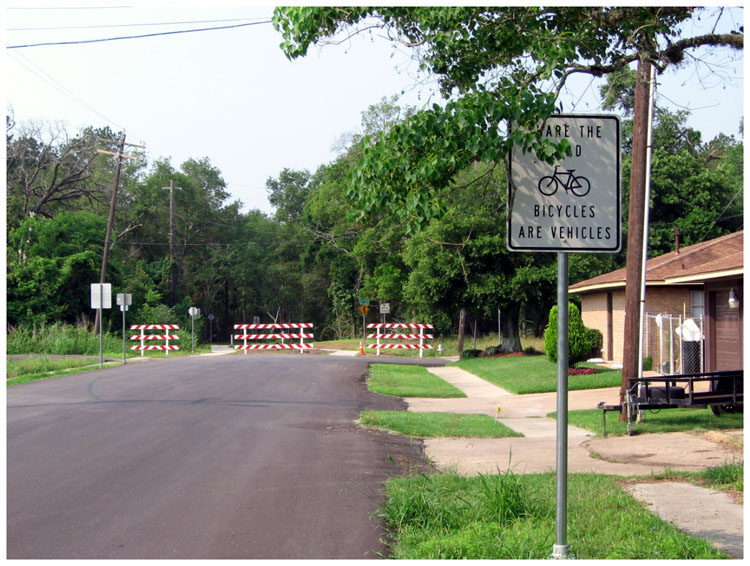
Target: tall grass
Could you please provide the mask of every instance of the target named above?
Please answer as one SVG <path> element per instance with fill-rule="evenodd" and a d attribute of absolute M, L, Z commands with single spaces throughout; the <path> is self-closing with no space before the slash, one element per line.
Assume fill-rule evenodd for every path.
<path fill-rule="evenodd" d="M 99 355 L 99 334 L 83 328 L 57 323 L 52 325 L 34 326 L 30 328 L 19 327 L 10 332 L 7 336 L 6 354 L 45 354 L 68 355 Z M 122 352 L 122 339 L 108 334 L 103 334 L 103 351 L 108 352 Z"/>
<path fill-rule="evenodd" d="M 514 475 L 511 471 L 501 474 L 467 478 L 452 474 L 389 479 L 386 483 L 386 502 L 380 511 L 393 536 L 392 550 L 394 559 L 545 559 L 551 553 L 555 539 L 555 474 Z M 571 552 L 579 559 L 712 559 L 727 557 L 704 540 L 693 538 L 662 521 L 619 487 L 615 478 L 593 474 L 573 474 L 569 477 L 568 536 Z"/>

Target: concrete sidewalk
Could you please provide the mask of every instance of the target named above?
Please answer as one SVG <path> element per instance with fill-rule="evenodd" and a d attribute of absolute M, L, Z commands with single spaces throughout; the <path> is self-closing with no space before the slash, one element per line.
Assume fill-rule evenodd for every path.
<path fill-rule="evenodd" d="M 499 439 L 424 439 L 425 453 L 438 469 L 455 471 L 464 475 L 502 472 L 509 469 L 516 473 L 554 472 L 556 468 L 556 421 L 545 416 L 556 410 L 556 393 L 515 395 L 457 367 L 439 367 L 427 369 L 466 393 L 466 398 L 441 399 L 407 398 L 408 410 L 418 412 L 446 412 L 489 415 L 525 436 Z M 714 441 L 718 436 L 743 438 L 743 431 L 730 431 L 714 436 L 685 433 L 653 434 L 599 438 L 589 431 L 568 426 L 568 472 L 591 472 L 622 476 L 650 475 L 667 471 L 697 471 L 742 460 L 744 454 L 730 443 Z M 656 488 L 633 486 L 633 495 L 652 507 L 653 511 L 682 530 L 703 537 L 735 558 L 742 558 L 743 523 L 742 506 L 710 490 L 694 486 L 690 489 L 691 506 L 685 506 L 682 483 L 672 491 L 669 483 L 659 481 Z M 593 409 L 601 401 L 617 405 L 620 388 L 601 389 L 569 392 L 568 401 L 569 410 Z M 709 525 L 701 520 L 705 516 L 720 518 Z"/>
<path fill-rule="evenodd" d="M 425 439 L 426 455 L 440 468 L 453 469 L 463 474 L 491 473 L 509 468 L 518 473 L 550 472 L 556 468 L 556 421 L 546 416 L 556 410 L 556 393 L 515 395 L 457 367 L 441 367 L 427 370 L 463 391 L 468 397 L 447 399 L 407 398 L 408 410 L 418 412 L 447 412 L 489 415 L 525 437 L 521 438 L 480 439 Z M 724 444 L 713 442 L 689 433 L 654 434 L 625 437 L 596 438 L 592 432 L 573 426 L 568 426 L 568 463 L 570 472 L 594 472 L 626 476 L 660 473 L 668 469 L 675 470 L 696 471 L 741 459 L 742 455 Z M 600 389 L 568 392 L 568 410 L 594 409 L 601 400 L 611 405 L 618 402 L 619 388 Z"/>

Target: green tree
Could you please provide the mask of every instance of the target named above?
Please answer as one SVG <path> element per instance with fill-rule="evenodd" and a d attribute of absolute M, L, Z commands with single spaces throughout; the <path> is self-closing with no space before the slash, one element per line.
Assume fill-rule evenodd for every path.
<path fill-rule="evenodd" d="M 441 212 L 440 196 L 456 174 L 475 161 L 500 162 L 512 147 L 534 152 L 546 161 L 561 157 L 570 149 L 564 141 L 556 145 L 542 138 L 537 125 L 556 110 L 556 95 L 572 73 L 588 73 L 598 77 L 620 71 L 643 56 L 652 60 L 661 68 L 681 62 L 686 51 L 705 45 L 743 48 L 741 28 L 736 33 L 681 37 L 681 25 L 704 11 L 683 7 L 608 8 L 604 7 L 306 7 L 275 9 L 274 25 L 283 37 L 281 47 L 290 59 L 305 55 L 311 45 L 365 29 L 380 28 L 394 41 L 414 48 L 423 70 L 437 78 L 445 102 L 421 111 L 377 138 L 366 139 L 362 158 L 353 175 L 350 195 L 356 200 L 361 216 L 389 207 L 395 217 L 415 231 Z"/>
<path fill-rule="evenodd" d="M 89 301 L 89 284 L 98 280 L 101 257 L 101 240 L 106 219 L 86 211 L 61 212 L 52 218 L 28 218 L 9 231 L 7 253 L 7 318 L 10 325 L 29 325 L 58 321 L 73 323 L 85 319 L 91 312 Z"/>

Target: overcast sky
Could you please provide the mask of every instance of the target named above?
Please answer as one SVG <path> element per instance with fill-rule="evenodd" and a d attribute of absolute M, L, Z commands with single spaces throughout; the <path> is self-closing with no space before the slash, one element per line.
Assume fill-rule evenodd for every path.
<path fill-rule="evenodd" d="M 421 84 L 406 51 L 393 51 L 391 43 L 378 38 L 358 37 L 343 45 L 312 49 L 308 57 L 289 62 L 279 48 L 280 38 L 269 22 L 274 8 L 223 2 L 230 7 L 204 7 L 188 4 L 150 6 L 136 1 L 126 6 L 110 2 L 5 0 L 5 46 L 45 42 L 66 42 L 252 23 L 246 27 L 105 42 L 6 49 L 4 81 L 6 103 L 19 123 L 42 120 L 64 123 L 71 134 L 88 125 L 126 131 L 129 142 L 145 145 L 149 160 L 168 158 L 176 169 L 185 159 L 207 157 L 222 173 L 231 195 L 244 203 L 244 210 L 255 208 L 271 213 L 264 184 L 284 168 L 313 170 L 337 157 L 333 146 L 342 135 L 360 129 L 361 113 L 384 97 L 404 93 L 400 103 L 420 107 L 432 100 L 430 84 Z M 658 104 L 692 111 L 691 125 L 702 131 L 705 142 L 719 133 L 737 136 L 743 112 L 744 60 L 726 51 L 714 54 L 711 68 L 696 60 L 660 78 Z M 600 112 L 597 87 L 583 76 L 569 87 L 563 99 L 566 112 Z M 727 31 L 743 21 L 744 10 L 736 8 L 724 12 L 716 31 Z M 704 17 L 699 25 L 712 29 L 716 18 Z"/>

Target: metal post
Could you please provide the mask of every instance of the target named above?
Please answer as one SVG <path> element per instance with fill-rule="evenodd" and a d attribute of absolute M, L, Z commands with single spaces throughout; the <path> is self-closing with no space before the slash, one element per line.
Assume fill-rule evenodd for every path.
<path fill-rule="evenodd" d="M 194 324 L 194 315 L 191 315 L 191 323 L 192 343 L 192 348 L 191 352 L 194 353 L 195 349 L 195 343 Z"/>
<path fill-rule="evenodd" d="M 125 341 L 126 327 L 125 312 L 126 306 L 122 304 L 121 308 L 122 312 L 122 333 L 123 355 L 123 364 L 126 364 L 126 339 Z"/>
<path fill-rule="evenodd" d="M 423 350 L 424 340 L 423 336 L 424 332 L 424 328 L 420 328 L 420 332 L 419 345 L 420 346 L 419 353 L 419 357 L 422 358 L 423 356 Z"/>
<path fill-rule="evenodd" d="M 556 484 L 557 488 L 556 507 L 556 543 L 553 547 L 552 559 L 568 559 L 567 530 L 567 458 L 568 436 L 567 432 L 568 418 L 568 299 L 568 258 L 566 252 L 558 252 L 558 287 L 557 291 L 558 311 L 557 370 L 557 452 L 556 459 L 557 467 Z"/>
<path fill-rule="evenodd" d="M 103 294 L 103 283 L 99 283 L 99 306 L 98 310 L 99 328 L 99 347 L 100 367 L 104 366 L 103 365 L 103 344 L 102 321 L 102 316 Z"/>

